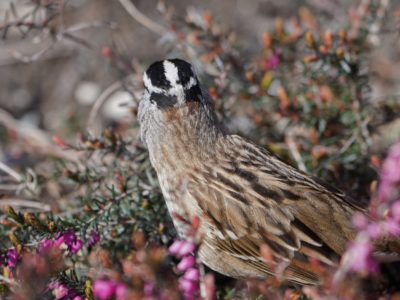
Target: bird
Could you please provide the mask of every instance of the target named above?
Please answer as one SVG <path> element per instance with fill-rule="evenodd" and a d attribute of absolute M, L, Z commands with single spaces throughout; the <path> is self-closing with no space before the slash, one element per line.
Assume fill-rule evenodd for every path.
<path fill-rule="evenodd" d="M 352 216 L 356 213 L 366 214 L 365 208 L 344 193 L 322 182 L 318 179 L 287 164 L 266 149 L 238 135 L 229 133 L 217 117 L 212 100 L 205 87 L 201 85 L 192 65 L 184 60 L 175 58 L 153 62 L 143 74 L 144 91 L 138 109 L 141 139 L 148 150 L 150 161 L 157 174 L 160 187 L 175 228 L 181 238 L 188 238 L 191 220 L 198 217 L 199 223 L 198 231 L 202 238 L 198 254 L 202 263 L 218 273 L 235 278 L 266 278 L 270 276 L 279 276 L 291 283 L 302 285 L 321 285 L 321 279 L 310 264 L 311 259 L 317 260 L 329 266 L 337 266 L 349 242 L 355 239 L 357 232 L 352 223 Z M 259 253 L 264 246 L 283 269 L 279 269 Z M 388 244 L 382 245 L 382 249 L 388 250 Z"/>

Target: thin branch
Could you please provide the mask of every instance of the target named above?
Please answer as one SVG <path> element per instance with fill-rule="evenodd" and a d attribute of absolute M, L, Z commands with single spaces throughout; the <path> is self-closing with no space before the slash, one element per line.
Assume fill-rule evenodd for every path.
<path fill-rule="evenodd" d="M 17 184 L 19 185 L 13 184 L 0 184 L 0 190 L 7 191 L 13 191 L 18 190 L 24 185 L 22 184 Z"/>
<path fill-rule="evenodd" d="M 18 285 L 15 281 L 3 276 L 4 275 L 0 275 L 0 281 L 2 281 L 8 284 L 17 286 Z"/>
<path fill-rule="evenodd" d="M 38 209 L 44 211 L 51 211 L 51 207 L 50 205 L 39 202 L 21 199 L 14 199 L 10 198 L 6 199 L 2 198 L 4 199 L 0 199 L 0 207 L 14 206 Z"/>
<path fill-rule="evenodd" d="M 15 179 L 16 179 L 17 182 L 22 182 L 23 178 L 23 176 L 19 174 L 19 173 L 15 171 L 11 168 L 7 166 L 7 165 L 0 161 L 0 170 L 8 174 Z"/>
<path fill-rule="evenodd" d="M 300 152 L 299 152 L 296 144 L 292 136 L 288 136 L 286 139 L 286 143 L 290 152 L 292 156 L 296 162 L 298 167 L 301 171 L 307 172 L 307 169 L 302 159 Z"/>
<path fill-rule="evenodd" d="M 63 30 L 63 32 L 74 33 L 72 32 L 81 31 L 86 29 L 97 28 L 106 27 L 111 29 L 112 30 L 116 29 L 118 25 L 114 22 L 100 21 L 93 21 L 95 22 L 87 23 L 81 23 L 73 25 Z"/>
<path fill-rule="evenodd" d="M 334 154 L 335 159 L 339 157 L 339 156 L 347 151 L 356 140 L 357 139 L 357 135 L 358 134 L 354 133 L 353 134 L 344 144 L 341 148 L 335 156 Z"/>
<path fill-rule="evenodd" d="M 118 202 L 125 197 L 134 192 L 133 188 L 132 190 L 129 190 L 119 195 L 114 199 L 106 204 L 103 208 L 88 220 L 85 222 L 83 226 L 87 226 L 92 222 L 97 219 L 108 211 L 112 206 L 114 204 Z"/>
<path fill-rule="evenodd" d="M 90 112 L 87 123 L 87 126 L 86 126 L 88 130 L 93 127 L 95 119 L 97 115 L 99 110 L 107 99 L 114 93 L 120 89 L 121 89 L 123 85 L 121 81 L 116 81 L 104 90 L 96 100 Z"/>
<path fill-rule="evenodd" d="M 164 35 L 167 31 L 164 27 L 159 24 L 155 22 L 139 11 L 133 3 L 129 0 L 119 0 L 120 4 L 122 5 L 132 18 L 133 18 L 138 22 L 150 30 L 160 35 Z"/>
<path fill-rule="evenodd" d="M 48 45 L 42 49 L 35 53 L 30 56 L 26 56 L 16 50 L 10 51 L 12 56 L 17 60 L 22 62 L 25 63 L 30 63 L 38 60 L 46 53 L 54 47 L 57 42 L 52 42 L 52 43 Z"/>
<path fill-rule="evenodd" d="M 39 129 L 32 126 L 28 126 L 22 123 L 17 120 L 10 114 L 4 110 L 0 109 L 0 124 L 11 130 L 15 131 L 20 139 L 26 142 L 29 147 L 29 152 L 34 152 L 33 149 L 40 153 L 43 153 L 78 163 L 80 166 L 78 155 L 74 152 L 68 151 L 64 151 L 53 144 L 49 135 L 45 132 Z"/>
<path fill-rule="evenodd" d="M 56 35 L 52 36 L 52 40 L 50 44 L 45 46 L 44 48 L 33 54 L 29 55 L 25 55 L 16 50 L 9 51 L 13 58 L 21 62 L 26 63 L 31 63 L 40 59 L 50 50 L 57 44 L 65 39 L 67 39 L 71 41 L 87 48 L 93 50 L 95 47 L 84 39 L 74 35 L 72 33 L 91 28 L 106 27 L 112 29 L 116 29 L 116 24 L 111 22 L 97 21 L 98 22 L 76 24 L 64 29 L 61 29 Z M 31 27 L 35 27 L 42 29 L 46 27 L 43 25 L 36 25 L 32 23 L 27 23 L 26 26 Z M 18 24 L 20 27 L 21 25 L 19 22 Z"/>

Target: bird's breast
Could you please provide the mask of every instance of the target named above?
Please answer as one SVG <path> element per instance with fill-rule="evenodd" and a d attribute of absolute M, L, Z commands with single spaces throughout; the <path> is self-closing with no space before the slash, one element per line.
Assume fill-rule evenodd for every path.
<path fill-rule="evenodd" d="M 190 180 L 189 175 L 184 172 L 177 172 L 173 170 L 168 171 L 164 169 L 164 170 L 158 173 L 158 178 L 163 195 L 169 212 L 173 221 L 175 227 L 180 237 L 184 238 L 190 229 L 193 218 L 199 210 L 197 204 L 190 195 L 188 191 L 188 185 Z"/>

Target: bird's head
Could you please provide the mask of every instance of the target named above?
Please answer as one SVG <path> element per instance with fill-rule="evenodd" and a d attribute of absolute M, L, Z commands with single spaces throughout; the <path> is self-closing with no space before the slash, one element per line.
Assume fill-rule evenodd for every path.
<path fill-rule="evenodd" d="M 192 101 L 201 102 L 203 97 L 199 82 L 191 64 L 181 59 L 169 59 L 152 63 L 145 72 L 143 76 L 145 91 L 145 98 L 146 98 L 160 109 L 164 109 L 168 108 L 181 106 Z"/>
<path fill-rule="evenodd" d="M 159 61 L 152 63 L 144 73 L 143 78 L 145 90 L 142 99 L 139 104 L 138 113 L 138 119 L 140 124 L 142 141 L 151 148 L 158 143 L 173 143 L 174 139 L 170 136 L 186 136 L 192 139 L 197 136 L 202 143 L 210 140 L 222 131 L 222 127 L 217 120 L 212 101 L 207 91 L 202 89 L 194 71 L 192 65 L 181 59 L 166 59 L 168 60 Z"/>

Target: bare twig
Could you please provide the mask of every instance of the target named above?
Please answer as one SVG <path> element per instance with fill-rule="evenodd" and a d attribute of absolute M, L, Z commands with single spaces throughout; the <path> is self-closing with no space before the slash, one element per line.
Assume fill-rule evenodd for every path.
<path fill-rule="evenodd" d="M 21 62 L 26 63 L 30 63 L 39 60 L 57 44 L 63 40 L 67 39 L 85 47 L 89 49 L 94 50 L 95 47 L 89 43 L 85 40 L 78 37 L 72 34 L 72 33 L 90 28 L 107 27 L 111 29 L 116 29 L 116 24 L 111 22 L 97 21 L 96 22 L 76 24 L 66 28 L 62 26 L 56 34 L 51 36 L 52 41 L 42 49 L 35 53 L 30 55 L 24 55 L 18 51 L 14 50 L 10 51 L 13 58 Z M 43 29 L 47 28 L 47 23 L 44 21 L 39 24 L 37 24 L 30 22 L 15 21 L 6 24 L 0 25 L 0 30 L 7 30 L 9 27 L 16 26 L 18 27 L 23 26 L 30 28 Z"/>
<path fill-rule="evenodd" d="M 133 3 L 129 0 L 119 0 L 120 4 L 122 5 L 132 18 L 133 18 L 138 22 L 150 30 L 160 35 L 164 35 L 167 31 L 164 27 L 159 24 L 155 22 L 139 11 Z"/>
<path fill-rule="evenodd" d="M 90 224 L 92 222 L 97 219 L 109 210 L 112 206 L 114 204 L 130 194 L 134 192 L 134 190 L 132 189 L 120 194 L 120 195 L 111 201 L 106 204 L 103 208 L 92 217 L 84 223 L 84 226 L 86 226 Z"/>
<path fill-rule="evenodd" d="M 104 21 L 94 21 L 96 22 L 86 23 L 81 23 L 69 26 L 69 27 L 64 30 L 64 32 L 72 33 L 74 32 L 81 31 L 86 29 L 95 28 L 107 27 L 113 30 L 117 28 L 117 23 Z"/>
<path fill-rule="evenodd" d="M 18 136 L 21 140 L 25 141 L 31 152 L 35 150 L 40 153 L 45 153 L 52 156 L 62 158 L 79 164 L 79 158 L 76 152 L 64 151 L 53 144 L 49 135 L 45 132 L 39 129 L 22 123 L 13 118 L 13 116 L 4 110 L 0 109 L 0 123 L 7 128 L 12 130 L 16 132 Z"/>
<path fill-rule="evenodd" d="M 46 53 L 55 46 L 56 42 L 52 42 L 52 43 L 48 45 L 42 49 L 35 53 L 30 56 L 26 56 L 19 52 L 15 50 L 11 51 L 11 54 L 15 59 L 24 63 L 30 63 L 38 60 Z"/>
<path fill-rule="evenodd" d="M 116 81 L 104 90 L 96 100 L 90 112 L 87 123 L 87 130 L 93 129 L 94 122 L 99 110 L 107 99 L 113 94 L 120 89 L 121 89 L 123 85 L 121 81 Z"/>
<path fill-rule="evenodd" d="M 13 191 L 18 190 L 20 189 L 22 185 L 18 184 L 0 184 L 0 190 L 7 191 Z"/>
<path fill-rule="evenodd" d="M 29 200 L 21 199 L 8 198 L 2 199 L 0 199 L 0 207 L 4 207 L 11 206 L 31 208 L 38 209 L 44 211 L 50 211 L 51 209 L 50 205 L 39 202 Z"/>
<path fill-rule="evenodd" d="M 11 51 L 12 56 L 19 61 L 26 63 L 30 63 L 38 60 L 42 58 L 44 54 L 50 50 L 57 44 L 62 41 L 66 39 L 84 47 L 91 50 L 96 50 L 96 47 L 84 39 L 72 34 L 74 32 L 92 27 L 100 27 L 100 22 L 89 24 L 81 24 L 71 27 L 65 29 L 60 31 L 53 37 L 53 41 L 42 49 L 35 53 L 29 56 L 26 56 L 19 52 L 15 50 Z"/>
<path fill-rule="evenodd" d="M 372 140 L 368 127 L 369 122 L 371 121 L 371 117 L 369 117 L 367 118 L 361 122 L 361 126 L 360 127 L 361 131 L 361 135 L 363 136 L 365 142 L 369 149 L 372 145 Z"/>
<path fill-rule="evenodd" d="M 0 161 L 0 170 L 6 173 L 12 177 L 18 182 L 21 182 L 23 180 L 23 176 L 19 174 L 19 173 L 15 171 L 11 168 L 7 166 L 7 165 Z"/>
<path fill-rule="evenodd" d="M 292 156 L 296 162 L 299 169 L 305 172 L 307 172 L 307 169 L 298 150 L 297 146 L 292 136 L 288 136 L 286 139 L 286 143 L 290 152 Z"/>
<path fill-rule="evenodd" d="M 8 284 L 16 286 L 17 284 L 18 286 L 17 282 L 14 282 L 16 281 L 10 279 L 10 278 L 5 277 L 2 275 L 0 275 L 0 281 L 2 281 Z"/>
<path fill-rule="evenodd" d="M 381 34 L 381 27 L 382 29 L 384 19 L 390 3 L 390 0 L 380 0 L 379 7 L 378 7 L 375 20 L 369 25 L 369 40 L 374 46 L 378 46 L 380 44 Z"/>
<path fill-rule="evenodd" d="M 358 134 L 354 133 L 353 134 L 344 144 L 341 148 L 336 155 L 333 156 L 335 159 L 339 157 L 339 156 L 347 151 L 356 140 L 357 139 L 357 135 Z"/>

